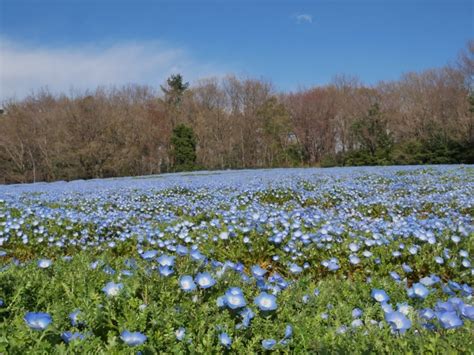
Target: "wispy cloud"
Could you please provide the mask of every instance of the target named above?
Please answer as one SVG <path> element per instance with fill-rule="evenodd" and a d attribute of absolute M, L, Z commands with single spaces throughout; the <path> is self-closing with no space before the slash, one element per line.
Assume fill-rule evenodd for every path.
<path fill-rule="evenodd" d="M 215 64 L 198 61 L 185 49 L 174 47 L 158 42 L 128 42 L 105 46 L 89 45 L 82 45 L 74 47 L 51 47 L 28 45 L 14 42 L 5 38 L 0 38 L 0 101 L 9 98 L 21 98 L 40 88 L 47 87 L 51 92 L 56 93 L 62 92 L 67 93 L 72 89 L 79 90 L 94 89 L 98 86 L 117 85 L 130 83 L 147 84 L 157 87 L 172 73 L 180 73 L 189 81 L 204 77 L 224 75 L 223 68 Z"/>
<path fill-rule="evenodd" d="M 297 24 L 310 23 L 314 22 L 313 21 L 313 17 L 311 14 L 307 14 L 303 13 L 301 14 L 297 14 L 293 15 L 293 17 L 295 20 Z"/>

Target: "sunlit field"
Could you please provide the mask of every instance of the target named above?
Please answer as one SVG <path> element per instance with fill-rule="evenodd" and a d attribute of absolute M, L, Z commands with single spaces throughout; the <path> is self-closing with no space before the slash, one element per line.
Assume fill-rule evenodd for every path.
<path fill-rule="evenodd" d="M 474 166 L 432 166 L 413 167 L 248 170 L 186 173 L 144 177 L 0 186 L 0 353 L 23 354 L 62 353 L 237 353 L 248 354 L 256 352 L 319 353 L 472 352 L 474 348 L 473 258 L 474 254 Z"/>

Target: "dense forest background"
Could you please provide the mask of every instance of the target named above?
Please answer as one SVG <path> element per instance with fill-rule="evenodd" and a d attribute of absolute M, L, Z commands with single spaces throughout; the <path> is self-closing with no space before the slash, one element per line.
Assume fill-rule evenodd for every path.
<path fill-rule="evenodd" d="M 474 41 L 470 41 L 454 63 L 446 67 L 405 74 L 397 81 L 368 86 L 350 76 L 336 76 L 330 84 L 289 93 L 278 93 L 269 81 L 231 76 L 220 79 L 205 79 L 190 87 L 180 75 L 173 75 L 160 88 L 132 85 L 119 88 L 99 88 L 95 91 L 67 95 L 53 95 L 44 89 L 20 101 L 6 101 L 0 118 L 0 183 L 64 180 L 152 174 L 184 170 L 305 166 L 366 165 L 449 163 L 474 163 Z"/>

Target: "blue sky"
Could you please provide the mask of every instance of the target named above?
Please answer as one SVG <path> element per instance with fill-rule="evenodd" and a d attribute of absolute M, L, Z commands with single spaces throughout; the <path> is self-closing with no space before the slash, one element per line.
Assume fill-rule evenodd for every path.
<path fill-rule="evenodd" d="M 258 1 L 187 1 L 61 0 L 0 0 L 0 97 L 23 96 L 31 90 L 46 85 L 53 91 L 93 88 L 98 85 L 122 84 L 128 82 L 142 83 L 157 86 L 171 73 L 181 71 L 192 83 L 201 77 L 220 76 L 230 73 L 272 80 L 277 89 L 286 91 L 330 82 L 334 75 L 343 73 L 355 75 L 368 84 L 383 80 L 397 79 L 401 73 L 445 65 L 454 60 L 458 52 L 473 35 L 473 1 L 457 0 L 404 0 Z"/>

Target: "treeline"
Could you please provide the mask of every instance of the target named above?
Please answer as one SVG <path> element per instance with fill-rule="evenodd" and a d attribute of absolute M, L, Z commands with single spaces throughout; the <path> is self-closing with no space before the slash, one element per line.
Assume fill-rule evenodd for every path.
<path fill-rule="evenodd" d="M 472 92 L 474 69 L 474 42 L 470 42 L 454 65 L 422 72 L 405 74 L 397 81 L 380 83 L 374 86 L 366 86 L 353 77 L 338 76 L 328 85 L 287 93 L 277 93 L 270 82 L 231 76 L 221 79 L 205 79 L 190 87 L 179 74 L 173 76 L 159 89 L 132 85 L 119 88 L 100 88 L 95 91 L 69 96 L 55 96 L 46 91 L 39 92 L 23 100 L 7 102 L 0 118 L 0 183 L 64 180 L 117 176 L 144 175 L 180 170 L 308 166 L 454 163 L 474 163 L 474 97 Z"/>

